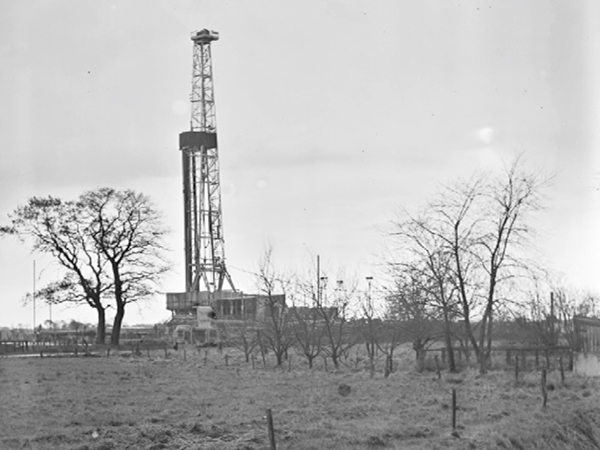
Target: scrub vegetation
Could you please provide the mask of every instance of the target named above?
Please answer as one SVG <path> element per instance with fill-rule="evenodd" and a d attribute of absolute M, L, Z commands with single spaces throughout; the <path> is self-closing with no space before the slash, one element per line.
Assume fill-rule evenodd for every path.
<path fill-rule="evenodd" d="M 329 368 L 318 357 L 310 370 L 305 359 L 292 351 L 285 365 L 276 366 L 276 357 L 270 352 L 265 366 L 260 362 L 247 363 L 243 352 L 229 348 L 196 349 L 190 346 L 168 351 L 160 350 L 139 353 L 113 350 L 109 356 L 77 358 L 45 357 L 0 358 L 0 449 L 108 450 L 113 449 L 269 449 L 266 418 L 266 408 L 272 409 L 277 449 L 367 449 L 371 448 L 436 449 L 599 449 L 600 414 L 598 382 L 568 373 L 564 384 L 555 370 L 548 374 L 548 405 L 542 408 L 539 372 L 524 372 L 517 383 L 511 370 L 493 368 L 483 377 L 476 367 L 465 368 L 459 373 L 443 372 L 440 380 L 435 372 L 415 370 L 414 351 L 407 345 L 401 345 L 395 352 L 394 371 L 384 378 L 385 354 L 380 354 L 376 360 L 377 372 L 373 376 L 368 354 L 352 351 L 339 369 Z M 451 428 L 452 388 L 457 391 L 457 428 Z"/>

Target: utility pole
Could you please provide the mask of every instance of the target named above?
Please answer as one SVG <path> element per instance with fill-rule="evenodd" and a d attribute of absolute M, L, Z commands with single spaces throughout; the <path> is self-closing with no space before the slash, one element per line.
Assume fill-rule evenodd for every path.
<path fill-rule="evenodd" d="M 321 295 L 320 284 L 320 255 L 317 255 L 317 296 L 316 294 L 317 300 L 317 305 L 315 306 L 320 306 L 320 299 Z"/>
<path fill-rule="evenodd" d="M 372 276 L 368 276 L 367 275 L 366 280 L 368 284 L 367 289 L 367 299 L 369 308 L 371 308 L 374 312 L 374 308 L 371 297 L 371 285 L 373 278 Z"/>
<path fill-rule="evenodd" d="M 34 259 L 33 261 L 33 291 L 32 295 L 33 311 L 33 332 L 35 336 L 36 318 L 36 263 Z"/>

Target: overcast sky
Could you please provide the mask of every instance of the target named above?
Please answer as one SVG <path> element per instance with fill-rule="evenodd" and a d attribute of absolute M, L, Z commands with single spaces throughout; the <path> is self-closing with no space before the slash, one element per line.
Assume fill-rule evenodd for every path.
<path fill-rule="evenodd" d="M 169 241 L 173 271 L 163 284 L 165 291 L 184 291 L 182 199 L 178 134 L 189 129 L 192 53 L 191 31 L 209 27 L 220 32 L 221 39 L 213 44 L 213 67 L 219 141 L 225 245 L 228 266 L 237 287 L 249 293 L 255 289 L 250 275 L 268 242 L 273 247 L 275 260 L 285 269 L 303 269 L 317 253 L 332 271 L 342 266 L 361 279 L 378 271 L 373 265 L 386 244 L 385 230 L 398 209 L 420 207 L 442 184 L 484 168 L 493 168 L 522 151 L 531 166 L 557 176 L 549 194 L 540 245 L 550 267 L 564 273 L 571 284 L 600 290 L 600 81 L 600 2 L 594 1 L 517 0 L 513 1 L 313 1 L 37 1 L 3 0 L 0 7 L 0 221 L 31 196 L 55 195 L 71 199 L 88 189 L 104 186 L 135 189 L 152 196 L 172 231 Z M 59 272 L 48 260 L 12 238 L 0 239 L 0 325 L 32 324 L 32 308 L 21 306 L 21 297 L 32 288 L 34 258 L 38 285 L 51 281 Z M 151 322 L 169 317 L 162 296 L 142 311 L 128 310 L 126 323 Z M 92 310 L 54 308 L 53 319 L 94 321 Z M 47 306 L 37 311 L 38 323 L 48 318 Z"/>

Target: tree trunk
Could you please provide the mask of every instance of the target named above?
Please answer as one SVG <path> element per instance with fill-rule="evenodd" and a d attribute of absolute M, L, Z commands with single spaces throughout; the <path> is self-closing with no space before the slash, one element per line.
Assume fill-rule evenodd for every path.
<path fill-rule="evenodd" d="M 337 352 L 337 349 L 332 348 L 331 356 L 330 356 L 336 370 L 337 369 L 339 368 L 339 364 L 338 360 L 339 356 Z"/>
<path fill-rule="evenodd" d="M 478 352 L 478 347 L 477 340 L 473 331 L 473 327 L 471 326 L 470 317 L 469 318 L 470 313 L 470 309 L 468 305 L 463 305 L 463 312 L 464 328 L 467 338 L 474 350 L 475 354 L 479 353 Z"/>
<path fill-rule="evenodd" d="M 493 316 L 493 311 L 490 311 L 490 315 L 488 319 L 487 341 L 487 346 L 485 358 L 486 358 L 486 362 L 487 364 L 491 363 L 492 338 Z"/>
<path fill-rule="evenodd" d="M 491 305 L 492 304 L 488 303 L 482 319 L 480 334 L 479 339 L 479 347 L 477 352 L 477 356 L 480 367 L 479 372 L 484 375 L 487 371 L 487 363 L 486 354 L 487 354 L 485 346 L 486 340 L 485 340 L 488 329 L 488 319 L 491 313 Z"/>
<path fill-rule="evenodd" d="M 450 372 L 457 372 L 456 367 L 454 353 L 453 349 L 451 332 L 449 320 L 448 316 L 447 311 L 444 311 L 445 339 L 446 348 L 448 355 L 448 368 Z"/>
<path fill-rule="evenodd" d="M 124 307 L 117 307 L 117 312 L 114 319 L 113 324 L 111 335 L 111 345 L 119 345 L 120 338 L 120 334 L 125 311 Z"/>
<path fill-rule="evenodd" d="M 96 342 L 98 344 L 104 344 L 106 335 L 106 323 L 105 310 L 101 307 L 96 308 L 98 319 L 97 327 Z"/>
<path fill-rule="evenodd" d="M 123 287 L 120 275 L 118 263 L 113 262 L 112 266 L 114 281 L 114 289 L 116 308 L 116 314 L 113 323 L 113 328 L 111 334 L 111 345 L 119 345 L 120 335 L 122 323 L 125 312 L 125 303 L 123 299 Z"/>
<path fill-rule="evenodd" d="M 460 254 L 456 232 L 457 232 L 457 228 L 455 228 L 455 245 L 453 249 L 453 253 L 455 258 L 456 269 L 456 273 L 459 283 L 459 288 L 460 300 L 462 307 L 465 329 L 468 339 L 470 340 L 476 355 L 478 355 L 479 351 L 477 342 L 470 320 L 471 315 L 470 307 L 465 285 L 465 281 L 463 277 L 463 271 L 460 259 Z"/>
<path fill-rule="evenodd" d="M 497 273 L 499 265 L 494 266 L 492 262 L 490 273 L 489 289 L 487 299 L 487 303 L 482 323 L 479 346 L 480 344 L 479 352 L 480 374 L 484 374 L 487 372 L 488 358 L 491 350 L 492 334 L 492 324 L 491 324 L 493 312 L 495 287 L 497 278 Z M 487 335 L 487 339 L 488 349 L 485 349 L 484 345 L 486 344 L 486 333 Z M 492 261 L 494 261 L 494 257 L 492 254 Z"/>

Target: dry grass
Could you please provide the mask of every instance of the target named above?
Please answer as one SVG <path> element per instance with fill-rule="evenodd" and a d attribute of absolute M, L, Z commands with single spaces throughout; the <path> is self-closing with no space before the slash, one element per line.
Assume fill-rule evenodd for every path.
<path fill-rule="evenodd" d="M 596 382 L 570 377 L 567 387 L 561 387 L 555 372 L 548 378 L 557 388 L 550 392 L 548 408 L 542 410 L 538 375 L 530 372 L 516 385 L 511 372 L 496 371 L 482 378 L 469 369 L 458 375 L 443 374 L 441 382 L 434 373 L 414 373 L 411 362 L 404 360 L 399 370 L 386 379 L 379 373 L 372 378 L 363 368 L 324 372 L 321 367 L 311 372 L 294 357 L 291 370 L 258 367 L 254 370 L 235 351 L 210 349 L 206 365 L 203 353 L 187 350 L 185 362 L 181 350 L 165 359 L 163 351 L 155 351 L 150 358 L 115 354 L 108 358 L 0 358 L 0 449 L 67 449 L 90 450 L 131 449 L 268 449 L 265 408 L 273 410 L 278 449 L 367 449 L 371 448 L 444 449 L 598 448 L 600 413 Z M 451 388 L 458 391 L 458 429 L 453 437 L 451 426 Z M 348 384 L 352 391 L 346 397 L 339 394 L 339 384 Z M 230 354 L 226 368 L 224 354 Z"/>

